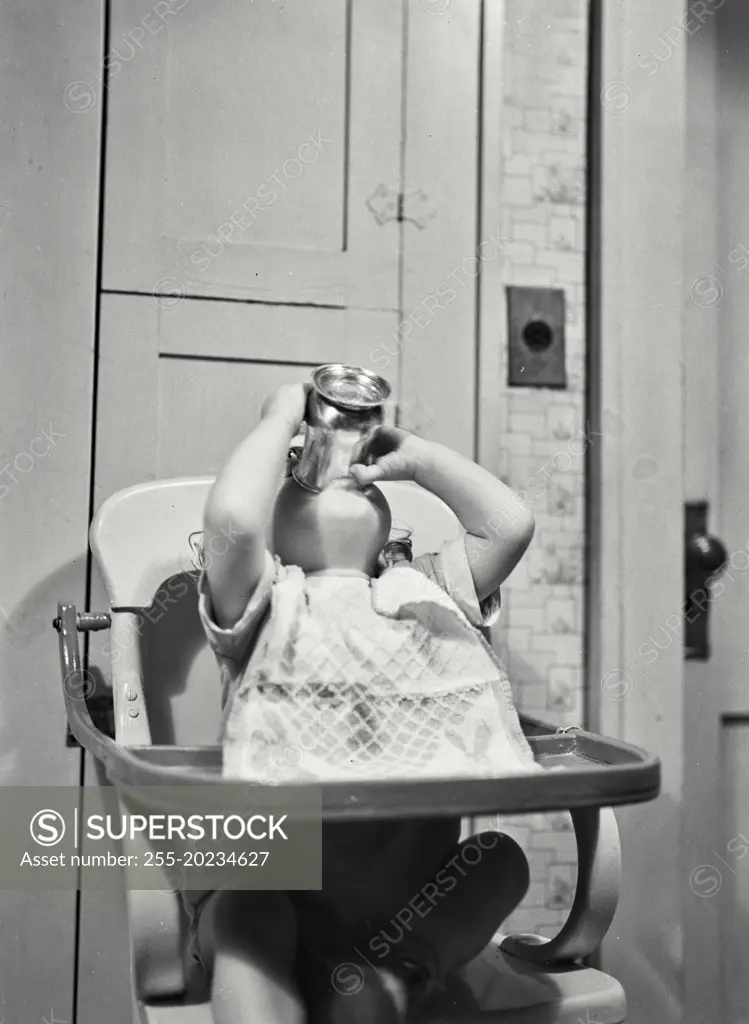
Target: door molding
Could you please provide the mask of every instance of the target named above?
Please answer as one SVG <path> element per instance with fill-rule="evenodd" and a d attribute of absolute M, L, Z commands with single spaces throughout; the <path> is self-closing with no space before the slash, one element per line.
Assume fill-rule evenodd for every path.
<path fill-rule="evenodd" d="M 687 192 L 690 212 L 685 227 L 685 294 L 694 293 L 695 301 L 684 301 L 684 449 L 685 499 L 709 502 L 709 528 L 728 544 L 732 539 L 717 520 L 721 515 L 720 421 L 721 417 L 720 372 L 721 343 L 731 346 L 732 336 L 721 332 L 722 309 L 711 291 L 717 280 L 709 275 L 715 261 L 721 261 L 721 197 L 725 179 L 721 173 L 721 62 L 727 59 L 719 44 L 718 21 L 737 9 L 728 4 L 718 17 L 710 18 L 689 41 L 687 53 L 689 99 L 687 133 Z M 731 651 L 720 638 L 726 606 L 721 602 L 710 614 L 710 628 L 713 653 L 710 660 L 685 662 L 685 750 L 700 753 L 685 760 L 684 843 L 686 880 L 694 880 L 694 890 L 685 887 L 683 904 L 685 1024 L 721 1019 L 721 896 L 707 899 L 697 880 L 706 878 L 705 863 L 718 859 L 711 849 L 722 850 L 717 841 L 724 823 L 724 808 L 715 790 L 721 779 L 722 681 L 731 673 Z"/>
<path fill-rule="evenodd" d="M 436 16 L 419 0 L 408 0 L 407 13 L 406 81 L 404 120 L 403 189 L 405 194 L 424 192 L 436 214 L 422 230 L 409 220 L 402 223 L 401 320 L 392 340 L 386 339 L 372 355 L 372 368 L 388 377 L 388 356 L 400 356 L 399 425 L 452 448 L 471 458 L 475 456 L 477 293 L 479 270 L 477 227 L 479 203 L 479 147 L 481 0 L 457 4 L 444 16 Z M 435 131 L 434 123 L 449 126 L 449 131 Z"/>
<path fill-rule="evenodd" d="M 682 1019 L 681 910 L 684 886 L 681 808 L 684 766 L 683 735 L 684 716 L 681 605 L 683 599 L 682 340 L 686 98 L 685 43 L 648 73 L 639 58 L 659 46 L 684 16 L 683 0 L 628 0 L 614 5 L 593 0 L 598 72 L 590 99 L 592 153 L 590 266 L 589 397 L 593 444 L 589 447 L 588 716 L 591 728 L 642 746 L 662 758 L 662 795 L 655 803 L 618 811 L 623 843 L 623 874 L 621 906 L 603 947 L 602 963 L 625 987 L 632 1019 L 677 1022 Z M 654 656 L 648 639 L 667 623 L 673 638 Z"/>
<path fill-rule="evenodd" d="M 507 430 L 507 411 L 504 403 L 497 400 L 497 384 L 502 380 L 503 351 L 507 346 L 505 328 L 507 317 L 505 290 L 505 269 L 501 250 L 497 257 L 483 261 L 478 282 L 478 324 L 476 385 L 476 455 L 478 462 L 493 471 L 500 463 L 500 455 Z M 482 32 L 483 44 L 480 115 L 481 144 L 479 169 L 481 184 L 477 244 L 497 234 L 502 224 L 502 157 L 503 87 L 506 5 L 505 0 L 491 0 L 482 5 Z"/>

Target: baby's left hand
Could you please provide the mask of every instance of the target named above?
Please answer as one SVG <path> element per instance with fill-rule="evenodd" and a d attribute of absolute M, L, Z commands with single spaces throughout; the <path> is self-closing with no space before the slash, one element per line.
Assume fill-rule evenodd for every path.
<path fill-rule="evenodd" d="M 261 412 L 262 418 L 273 416 L 279 416 L 287 422 L 290 438 L 298 433 L 304 420 L 307 398 L 312 386 L 306 383 L 290 385 L 283 385 L 272 395 L 267 398 L 263 404 Z"/>
<path fill-rule="evenodd" d="M 376 430 L 367 450 L 365 463 L 352 465 L 349 472 L 360 486 L 364 487 L 382 480 L 415 480 L 428 455 L 429 442 L 400 428 L 383 426 Z"/>

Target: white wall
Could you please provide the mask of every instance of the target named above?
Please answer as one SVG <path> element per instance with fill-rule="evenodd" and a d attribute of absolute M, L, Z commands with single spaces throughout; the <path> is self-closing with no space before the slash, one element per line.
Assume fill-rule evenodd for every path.
<path fill-rule="evenodd" d="M 492 230 L 502 238 L 499 259 L 484 266 L 482 302 L 495 314 L 484 318 L 479 399 L 479 452 L 484 464 L 527 498 L 537 522 L 533 544 L 503 589 L 503 614 L 494 635 L 523 712 L 558 725 L 584 724 L 585 466 L 585 262 L 588 58 L 588 0 L 505 0 L 502 54 L 485 53 L 485 67 L 490 60 L 500 63 L 499 166 L 485 174 L 483 204 L 496 210 L 496 220 L 485 219 L 487 236 Z M 531 885 L 524 901 L 505 926 L 510 931 L 556 935 L 568 915 L 575 889 L 577 852 L 568 813 L 503 819 L 502 826 L 524 847 L 531 867 Z M 567 388 L 507 387 L 507 315 L 503 289 L 512 285 L 562 289 L 565 295 Z M 495 146 L 496 122 L 490 123 L 483 147 Z"/>
<path fill-rule="evenodd" d="M 2 568 L 0 639 L 0 783 L 7 785 L 78 784 L 80 752 L 65 747 L 65 720 L 55 634 L 51 626 L 58 597 L 83 606 L 86 559 L 96 249 L 99 107 L 78 112 L 66 86 L 100 61 L 102 5 L 95 0 L 49 0 L 30 5 L 26 0 L 9 0 L 3 6 L 0 39 L 0 120 L 3 143 L 3 191 L 0 209 L 0 257 L 2 261 L 0 412 L 0 564 Z M 0 1006 L 6 1021 L 39 1021 L 53 1009 L 57 1019 L 72 1020 L 75 892 L 29 894 L 0 891 Z"/>

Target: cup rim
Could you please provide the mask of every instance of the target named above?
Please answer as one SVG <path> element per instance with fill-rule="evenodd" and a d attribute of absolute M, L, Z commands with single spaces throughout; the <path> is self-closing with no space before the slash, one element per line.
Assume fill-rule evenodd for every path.
<path fill-rule="evenodd" d="M 312 375 L 312 383 L 315 390 L 328 402 L 339 407 L 355 409 L 369 409 L 383 406 L 390 396 L 391 392 L 391 387 L 387 380 L 362 367 L 350 364 L 336 363 L 329 363 L 317 367 Z M 349 377 L 355 382 L 359 380 L 368 384 L 379 392 L 381 397 L 348 399 L 330 393 L 325 387 L 324 378 L 336 377 L 341 378 Z"/>

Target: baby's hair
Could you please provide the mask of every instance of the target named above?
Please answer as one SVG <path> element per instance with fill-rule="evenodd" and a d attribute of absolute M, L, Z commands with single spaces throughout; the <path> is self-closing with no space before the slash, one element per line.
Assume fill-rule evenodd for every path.
<path fill-rule="evenodd" d="M 397 540 L 389 540 L 385 545 L 382 551 L 382 556 L 387 566 L 394 564 L 399 561 L 406 561 L 410 563 L 413 559 L 412 545 L 410 541 L 399 539 Z"/>
<path fill-rule="evenodd" d="M 193 565 L 196 571 L 200 572 L 205 568 L 205 563 L 203 545 L 203 530 L 194 531 L 189 535 L 188 540 L 193 556 Z"/>
<path fill-rule="evenodd" d="M 413 559 L 412 543 L 411 538 L 413 531 L 408 524 L 394 520 L 391 524 L 390 536 L 382 551 L 382 556 L 385 562 L 389 566 L 404 560 L 410 563 Z"/>

